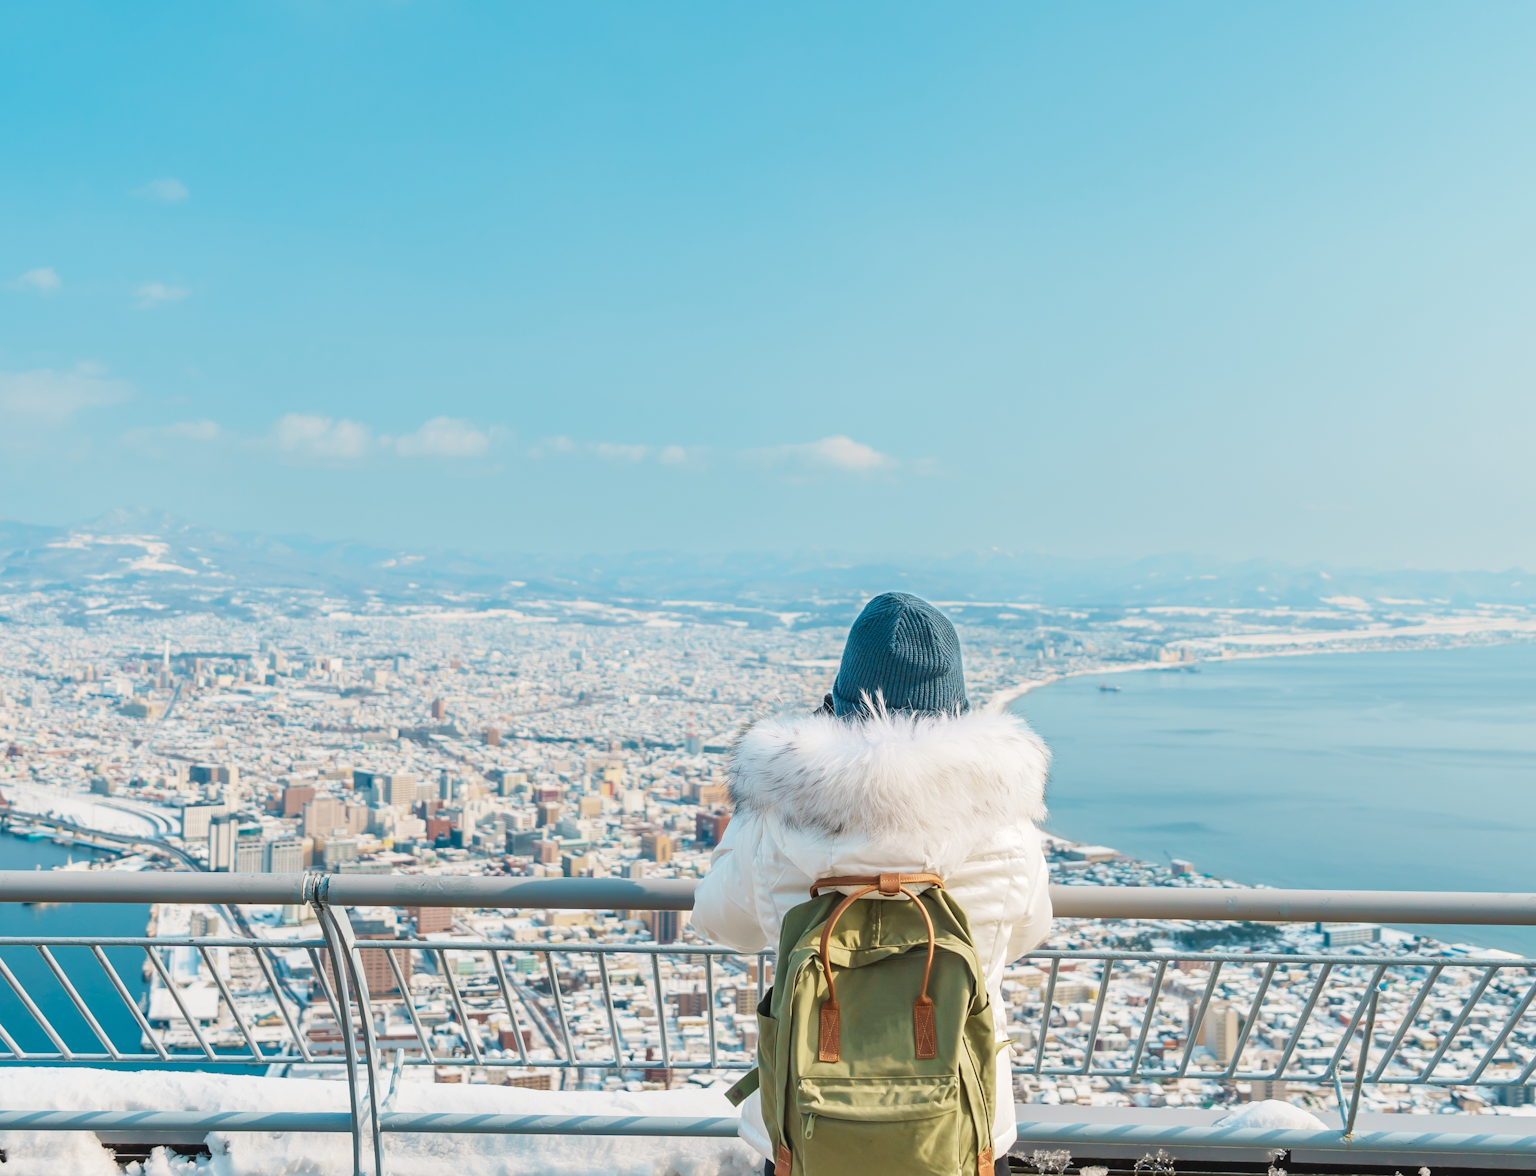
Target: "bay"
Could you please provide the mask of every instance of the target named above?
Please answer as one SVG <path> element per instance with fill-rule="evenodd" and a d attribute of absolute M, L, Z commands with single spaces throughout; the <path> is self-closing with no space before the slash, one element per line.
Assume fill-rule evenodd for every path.
<path fill-rule="evenodd" d="M 140 936 L 145 934 L 149 910 L 147 904 L 0 904 L 0 937 Z M 4 947 L 0 956 L 70 1051 L 101 1053 L 103 1046 L 35 947 Z M 136 1052 L 141 1049 L 139 1026 L 90 950 L 84 947 L 58 947 L 52 954 L 118 1050 Z M 48 840 L 30 841 L 0 833 L 0 870 L 52 869 L 68 862 L 90 860 L 92 852 L 78 847 L 62 847 Z M 8 982 L 0 985 L 0 1023 L 24 1050 L 54 1052 L 57 1048 Z M 105 953 L 133 999 L 139 1000 L 147 987 L 142 972 L 145 956 L 140 948 L 104 948 Z"/>
<path fill-rule="evenodd" d="M 1139 859 L 1167 862 L 1170 856 L 1192 860 L 1198 871 L 1250 884 L 1306 888 L 1536 891 L 1536 644 L 1221 661 L 1199 664 L 1197 671 L 1161 670 L 1064 679 L 1031 692 L 1013 704 L 1053 748 L 1049 829 L 1075 841 L 1108 845 Z M 1536 927 L 1425 928 L 1426 934 L 1536 955 Z"/>

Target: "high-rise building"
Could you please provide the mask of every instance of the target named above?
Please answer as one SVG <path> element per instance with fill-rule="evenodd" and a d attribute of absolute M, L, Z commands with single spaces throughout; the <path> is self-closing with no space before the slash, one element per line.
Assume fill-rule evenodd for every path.
<path fill-rule="evenodd" d="M 454 908 L 444 907 L 416 907 L 404 909 L 405 915 L 414 919 L 417 935 L 451 931 L 454 919 Z"/>
<path fill-rule="evenodd" d="M 283 798 L 282 815 L 286 818 L 301 816 L 305 805 L 316 796 L 316 787 L 304 785 L 290 785 L 283 790 Z"/>
<path fill-rule="evenodd" d="M 267 873 L 301 873 L 305 869 L 303 843 L 298 837 L 284 837 L 266 843 L 264 868 Z"/>
<path fill-rule="evenodd" d="M 344 804 L 343 815 L 343 825 L 347 830 L 349 834 L 356 835 L 367 831 L 370 818 L 370 811 L 367 805 L 348 801 Z"/>
<path fill-rule="evenodd" d="M 209 845 L 208 867 L 212 871 L 231 871 L 235 863 L 235 852 L 237 836 L 237 826 L 233 817 L 226 813 L 215 817 L 210 821 L 207 834 Z"/>
<path fill-rule="evenodd" d="M 718 846 L 731 820 L 731 813 L 720 811 L 698 813 L 696 817 L 696 839 L 701 846 L 708 847 Z"/>
<path fill-rule="evenodd" d="M 409 807 L 416 802 L 417 777 L 410 774 L 391 774 L 355 769 L 353 773 L 353 784 L 356 791 L 367 794 L 367 798 L 372 804 Z"/>
<path fill-rule="evenodd" d="M 363 981 L 371 999 L 400 995 L 401 990 L 387 956 L 393 955 L 408 988 L 413 971 L 412 953 L 404 950 L 384 950 L 375 949 L 356 952 L 362 963 Z M 349 917 L 356 929 L 356 940 L 393 940 L 399 938 L 393 925 L 358 917 L 355 911 L 348 911 Z M 335 991 L 335 976 L 330 953 L 324 953 L 324 964 L 327 978 Z"/>
<path fill-rule="evenodd" d="M 649 832 L 643 834 L 641 838 L 641 849 L 642 857 L 655 861 L 659 865 L 667 863 L 672 856 L 673 846 L 671 836 L 661 832 Z"/>
<path fill-rule="evenodd" d="M 1212 1053 L 1218 1062 L 1224 1065 L 1231 1061 L 1240 1031 L 1240 1018 L 1237 1009 L 1225 1001 L 1213 1001 L 1208 1007 L 1200 1029 L 1199 1039 Z"/>
<path fill-rule="evenodd" d="M 334 871 L 342 862 L 357 861 L 359 856 L 358 842 L 355 837 L 344 836 L 327 838 L 324 844 L 323 855 L 323 864 L 325 869 Z"/>
<path fill-rule="evenodd" d="M 541 802 L 536 806 L 538 826 L 554 826 L 558 824 L 563 808 L 561 803 L 550 801 L 548 802 Z"/>
<path fill-rule="evenodd" d="M 260 830 L 256 828 L 252 830 L 242 830 L 237 834 L 232 868 L 234 872 L 247 873 L 264 873 L 265 863 L 265 852 Z"/>
<path fill-rule="evenodd" d="M 433 700 L 431 707 L 431 717 L 436 720 L 441 721 L 446 717 L 446 703 L 441 697 Z"/>
<path fill-rule="evenodd" d="M 345 806 L 340 799 L 328 794 L 320 794 L 303 806 L 303 832 L 305 836 L 326 836 L 339 827 L 344 827 L 346 823 Z"/>
<path fill-rule="evenodd" d="M 681 919 L 679 911 L 659 910 L 652 912 L 652 933 L 654 942 L 658 944 L 667 944 L 677 942 L 681 933 Z"/>

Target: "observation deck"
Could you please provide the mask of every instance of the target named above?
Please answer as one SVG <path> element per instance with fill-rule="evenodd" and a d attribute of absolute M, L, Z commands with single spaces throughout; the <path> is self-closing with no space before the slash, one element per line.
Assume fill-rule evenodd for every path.
<path fill-rule="evenodd" d="M 592 1087 L 664 1087 L 751 1068 L 756 1030 L 750 1014 L 772 977 L 772 952 L 746 956 L 700 941 L 678 941 L 678 913 L 692 907 L 693 881 L 657 880 L 0 871 L 0 902 L 214 906 L 237 933 L 0 937 L 0 978 L 15 997 L 0 1014 L 1 1070 L 35 1066 L 39 1105 L 0 1109 L 0 1131 L 92 1132 L 125 1157 L 158 1145 L 199 1148 L 210 1133 L 315 1133 L 350 1137 L 352 1173 L 407 1171 L 390 1153 L 402 1137 L 425 1135 L 735 1138 L 734 1116 L 634 1112 L 636 1092 L 621 1113 L 511 1113 L 433 1106 L 407 1094 L 418 1079 L 554 1090 L 569 1076 Z M 1536 1082 L 1536 959 L 1415 942 L 1337 944 L 1319 952 L 1238 948 L 1189 952 L 1169 944 L 1189 924 L 1459 925 L 1536 924 L 1536 895 L 1053 886 L 1056 918 L 1124 925 L 1116 947 L 1037 950 L 1010 968 L 1006 982 L 1019 1138 L 1011 1157 L 1017 1172 L 1049 1167 L 1051 1151 L 1123 1171 L 1161 1151 L 1183 1172 L 1212 1171 L 1456 1171 L 1536 1168 Z M 571 912 L 650 913 L 660 943 L 589 931 L 558 941 L 476 934 L 472 919 L 449 931 L 421 931 L 442 908 Z M 252 1107 L 221 1076 L 334 1076 L 337 1106 Z M 212 1074 L 201 1105 L 144 1105 L 103 1069 L 151 1074 Z M 1321 1127 L 1221 1125 L 1236 1101 L 1301 1095 Z M 414 910 L 417 928 L 403 935 L 363 909 Z M 1371 1108 L 1424 1097 L 1443 1113 L 1404 1115 Z M 248 917 L 251 907 L 286 909 L 280 934 Z"/>

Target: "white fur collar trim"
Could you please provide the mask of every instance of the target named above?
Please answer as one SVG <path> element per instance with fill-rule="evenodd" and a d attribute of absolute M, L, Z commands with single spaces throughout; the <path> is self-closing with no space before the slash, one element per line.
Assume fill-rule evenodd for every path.
<path fill-rule="evenodd" d="M 737 741 L 728 767 L 731 798 L 738 812 L 778 819 L 790 828 L 835 837 L 850 835 L 878 843 L 923 843 L 930 851 L 976 843 L 1001 827 L 1045 820 L 1044 793 L 1051 755 L 1044 743 L 1023 720 L 1013 715 L 974 711 L 958 716 L 918 716 L 884 713 L 857 721 L 820 714 L 769 718 L 750 727 Z"/>

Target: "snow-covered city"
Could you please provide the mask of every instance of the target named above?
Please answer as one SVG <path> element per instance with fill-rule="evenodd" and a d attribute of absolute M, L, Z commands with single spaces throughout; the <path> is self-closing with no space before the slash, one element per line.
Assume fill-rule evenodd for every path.
<path fill-rule="evenodd" d="M 294 619 L 274 604 L 255 620 L 202 613 L 157 620 L 108 614 L 72 625 L 50 620 L 43 596 L 10 599 L 11 623 L 0 628 L 0 779 L 11 837 L 55 841 L 80 854 L 68 869 L 698 879 L 732 817 L 724 766 L 736 733 L 758 715 L 817 707 L 836 670 L 842 630 L 682 621 L 660 606 L 567 603 L 518 613 L 400 607 Z M 1527 1071 L 1536 1054 L 1536 1027 L 1507 1015 L 1524 990 L 1501 977 L 1464 1008 L 1483 973 L 1456 961 L 1505 955 L 1372 926 L 1146 923 L 1059 919 L 1042 952 L 1151 952 L 1117 964 L 1105 989 L 1101 959 L 1040 956 L 1017 961 L 1005 973 L 1017 1101 L 1029 1104 L 1210 1108 L 1275 1097 L 1321 1114 L 1338 1114 L 1338 1089 L 1308 1076 L 1347 1070 L 1363 1030 L 1362 994 L 1384 982 L 1372 1043 L 1392 1064 L 1363 1094 L 1366 1111 L 1523 1113 L 1524 1086 L 1392 1084 L 1429 1061 L 1494 1082 Z M 622 948 L 699 943 L 685 912 L 356 908 L 349 915 L 362 940 L 431 942 L 432 948 L 366 953 L 379 1045 L 401 1064 L 398 1081 L 627 1092 L 714 1088 L 753 1063 L 757 1003 L 772 972 L 768 957 L 654 957 Z M 236 908 L 153 905 L 148 935 L 245 936 L 266 942 L 271 985 L 255 952 L 172 948 L 146 974 L 145 1019 L 169 1052 L 261 1050 L 274 1076 L 336 1078 L 343 1039 L 313 952 L 281 945 L 318 933 L 305 905 Z M 1001 702 L 1062 674 L 1177 673 L 1295 635 L 1267 618 L 1166 617 L 1149 610 L 1105 623 L 1068 611 L 956 603 L 973 697 Z M 1047 836 L 1052 881 L 1064 885 L 1224 887 L 1188 861 L 1158 866 Z M 1218 978 L 1209 959 L 1159 968 L 1157 952 L 1218 952 Z M 1330 948 L 1343 962 L 1274 964 L 1273 956 L 1312 956 Z M 1244 1078 L 1278 1068 L 1289 1076 L 1280 1082 Z M 1410 956 L 1376 976 L 1373 960 Z M 454 946 L 501 942 L 502 953 Z"/>

